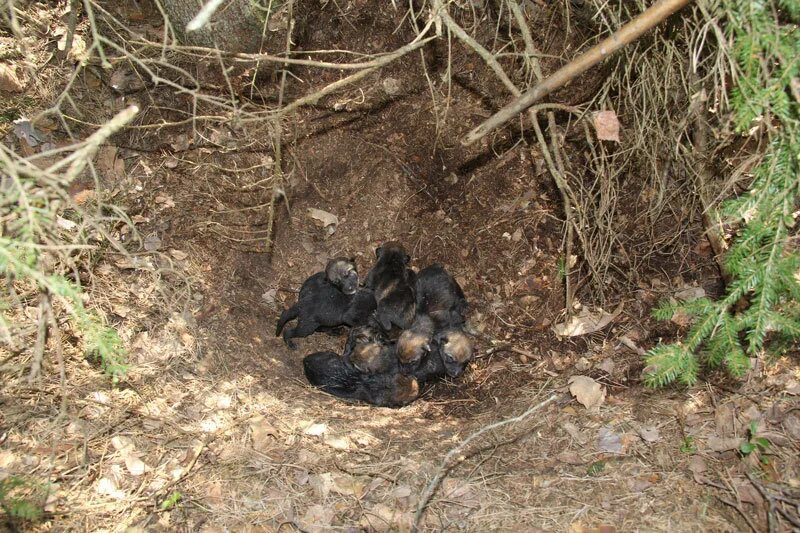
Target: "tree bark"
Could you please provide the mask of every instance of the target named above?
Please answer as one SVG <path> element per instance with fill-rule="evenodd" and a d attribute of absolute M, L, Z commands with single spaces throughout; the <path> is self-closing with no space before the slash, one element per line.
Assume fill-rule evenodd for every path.
<path fill-rule="evenodd" d="M 160 0 L 180 43 L 190 45 L 210 47 L 230 52 L 256 53 L 263 52 L 275 52 L 284 48 L 288 25 L 286 1 L 278 0 L 229 0 L 223 3 L 212 16 L 208 24 L 196 31 L 186 32 L 186 24 L 195 17 L 207 0 Z"/>

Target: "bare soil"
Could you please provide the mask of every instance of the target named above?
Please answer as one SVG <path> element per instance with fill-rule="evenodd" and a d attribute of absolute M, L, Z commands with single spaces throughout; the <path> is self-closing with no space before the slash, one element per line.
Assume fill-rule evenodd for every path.
<path fill-rule="evenodd" d="M 645 350 L 679 332 L 679 326 L 654 322 L 648 314 L 655 301 L 695 283 L 713 295 L 719 283 L 698 226 L 679 243 L 680 251 L 644 264 L 629 288 L 611 288 L 606 309 L 622 305 L 621 315 L 604 331 L 560 340 L 550 327 L 564 318 L 564 287 L 559 272 L 564 234 L 562 204 L 534 141 L 512 128 L 479 145 L 462 147 L 460 137 L 505 101 L 505 92 L 477 55 L 439 43 L 423 55 L 414 53 L 361 83 L 301 111 L 283 130 L 284 195 L 276 199 L 272 251 L 265 250 L 271 188 L 261 185 L 273 171 L 274 155 L 268 124 L 205 125 L 139 130 L 114 139 L 126 172 L 100 185 L 132 218 L 141 239 L 158 237 L 158 254 L 135 250 L 143 264 L 109 254 L 95 266 L 92 297 L 108 312 L 130 349 L 132 369 L 115 387 L 75 349 L 67 351 L 67 388 L 60 386 L 55 360 L 49 360 L 42 382 L 28 386 L 24 378 L 5 380 L 2 394 L 0 465 L 4 473 L 32 475 L 52 483 L 42 530 L 241 531 L 409 530 L 420 495 L 448 451 L 485 425 L 519 414 L 556 392 L 560 399 L 534 415 L 479 438 L 449 472 L 421 521 L 423 530 L 512 531 L 717 531 L 766 530 L 766 502 L 744 475 L 757 470 L 767 482 L 798 484 L 797 398 L 788 392 L 798 368 L 786 360 L 768 372 L 758 367 L 743 385 L 713 374 L 699 387 L 650 390 L 642 385 L 643 360 L 623 338 Z M 302 356 L 321 349 L 341 350 L 345 336 L 319 334 L 300 340 L 295 353 L 274 336 L 275 321 L 302 282 L 336 255 L 354 255 L 362 276 L 370 268 L 377 245 L 398 239 L 410 249 L 415 269 L 440 262 L 458 278 L 471 305 L 477 357 L 461 380 L 438 383 L 411 406 L 396 410 L 344 403 L 309 387 L 302 374 Z M 396 49 L 414 37 L 398 12 L 367 8 L 362 1 L 338 10 L 317 7 L 299 45 L 306 49 L 346 49 L 369 53 Z M 74 88 L 83 105 L 94 103 L 109 114 L 135 98 L 151 121 L 187 104 L 155 86 L 122 98 L 85 77 Z M 744 439 L 753 418 L 771 435 L 770 466 L 760 466 L 713 439 Z M 576 374 L 589 375 L 607 388 L 606 402 L 594 412 L 565 395 L 568 378 Z M 550 28 L 540 44 L 553 57 L 586 38 L 577 33 L 568 40 L 557 8 L 546 8 L 540 15 Z M 339 72 L 302 67 L 288 83 L 287 101 L 341 77 Z M 553 99 L 567 103 L 597 86 L 597 73 Z M 309 216 L 307 208 L 321 209 L 339 217 L 333 233 Z M 275 95 L 277 78 L 260 80 L 259 94 Z M 592 293 L 584 283 L 577 299 L 587 306 Z M 450 54 L 453 84 L 441 81 Z M 118 236 L 134 244 L 130 231 L 117 227 Z M 432 102 L 426 68 L 439 101 Z M 630 219 L 638 213 L 632 196 Z M 176 492 L 180 501 L 164 504 Z"/>

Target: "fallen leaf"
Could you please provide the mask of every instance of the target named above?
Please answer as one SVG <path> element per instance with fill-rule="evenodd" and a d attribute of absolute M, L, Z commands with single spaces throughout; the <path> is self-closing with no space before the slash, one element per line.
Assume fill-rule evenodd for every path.
<path fill-rule="evenodd" d="M 603 371 L 610 375 L 614 375 L 615 364 L 612 358 L 608 358 L 604 360 L 599 364 L 597 366 L 598 369 Z"/>
<path fill-rule="evenodd" d="M 23 86 L 16 72 L 15 66 L 4 64 L 0 64 L 0 91 L 9 92 L 22 92 Z"/>
<path fill-rule="evenodd" d="M 14 134 L 18 139 L 23 140 L 31 147 L 35 147 L 42 143 L 47 141 L 47 137 L 37 131 L 36 130 L 28 118 L 23 117 L 14 120 L 14 125 L 13 130 Z"/>
<path fill-rule="evenodd" d="M 571 465 L 581 465 L 586 463 L 587 461 L 581 458 L 577 452 L 571 451 L 563 451 L 556 456 L 556 459 L 561 462 Z"/>
<path fill-rule="evenodd" d="M 693 474 L 695 482 L 700 483 L 705 483 L 705 476 L 703 475 L 707 470 L 707 466 L 704 460 L 701 456 L 697 455 L 693 455 L 689 463 L 689 469 Z"/>
<path fill-rule="evenodd" d="M 315 423 L 307 427 L 303 432 L 306 435 L 315 436 L 319 436 L 327 432 L 327 425 L 323 423 Z"/>
<path fill-rule="evenodd" d="M 125 176 L 125 163 L 118 153 L 118 149 L 114 146 L 103 146 L 98 150 L 95 161 L 95 165 L 99 173 L 105 178 L 110 181 L 117 181 L 121 179 Z"/>
<path fill-rule="evenodd" d="M 691 315 L 679 309 L 674 312 L 670 320 L 677 325 L 681 327 L 686 327 L 691 324 L 693 319 Z"/>
<path fill-rule="evenodd" d="M 796 439 L 800 440 L 800 416 L 794 413 L 789 413 L 784 419 L 782 423 L 783 427 L 789 435 Z"/>
<path fill-rule="evenodd" d="M 249 423 L 252 435 L 254 449 L 262 450 L 272 445 L 272 439 L 277 438 L 278 434 L 277 430 L 267 421 L 261 416 L 253 418 Z"/>
<path fill-rule="evenodd" d="M 300 521 L 303 527 L 302 529 L 310 533 L 322 533 L 330 530 L 330 526 L 335 515 L 334 510 L 330 507 L 317 504 L 309 507 L 306 513 Z"/>
<path fill-rule="evenodd" d="M 629 480 L 628 481 L 628 486 L 632 492 L 640 493 L 653 486 L 653 483 L 649 479 L 645 478 L 634 478 Z"/>
<path fill-rule="evenodd" d="M 596 130 L 598 139 L 601 140 L 620 142 L 619 131 L 620 133 L 620 124 L 615 112 L 612 110 L 607 110 L 605 111 L 595 112 L 593 118 L 594 126 Z"/>
<path fill-rule="evenodd" d="M 124 436 L 117 435 L 111 438 L 111 442 L 116 451 L 120 452 L 122 454 L 127 454 L 135 450 L 135 445 L 131 439 Z"/>
<path fill-rule="evenodd" d="M 563 429 L 577 442 L 580 444 L 586 444 L 587 438 L 580 430 L 576 425 L 570 422 L 564 422 L 562 425 Z"/>
<path fill-rule="evenodd" d="M 623 453 L 624 449 L 621 435 L 613 432 L 609 427 L 601 427 L 598 432 L 598 449 L 602 452 L 618 454 Z"/>
<path fill-rule="evenodd" d="M 552 329 L 558 336 L 577 336 L 592 333 L 601 330 L 613 321 L 621 312 L 624 304 L 620 303 L 614 311 L 610 313 L 604 311 L 600 309 L 596 312 L 592 312 L 585 308 L 565 322 L 553 325 Z"/>
<path fill-rule="evenodd" d="M 691 286 L 680 290 L 675 293 L 675 297 L 680 300 L 687 302 L 689 302 L 705 297 L 706 294 L 704 289 L 701 287 L 691 287 Z"/>
<path fill-rule="evenodd" d="M 332 226 L 335 228 L 338 224 L 338 217 L 335 215 L 326 211 L 314 208 L 306 208 L 310 217 L 322 223 L 322 227 Z"/>
<path fill-rule="evenodd" d="M 179 250 L 175 249 L 171 249 L 173 250 L 170 250 L 170 255 L 175 259 L 179 261 L 182 261 L 188 258 L 188 254 L 186 252 Z"/>
<path fill-rule="evenodd" d="M 139 476 L 143 474 L 146 470 L 146 466 L 144 462 L 139 458 L 132 454 L 125 455 L 125 463 L 126 467 L 130 473 L 134 476 Z"/>
<path fill-rule="evenodd" d="M 331 436 L 323 438 L 323 443 L 337 450 L 349 450 L 351 447 L 349 438 L 344 436 L 340 437 L 329 437 Z"/>
<path fill-rule="evenodd" d="M 407 532 L 411 530 L 413 526 L 413 516 L 410 512 L 392 508 L 387 505 L 379 502 L 372 507 L 365 510 L 360 521 L 360 525 L 365 531 L 386 532 L 394 531 Z"/>
<path fill-rule="evenodd" d="M 658 442 L 660 439 L 660 433 L 657 427 L 653 426 L 640 427 L 638 431 L 639 435 L 645 442 L 652 443 Z"/>
<path fill-rule="evenodd" d="M 737 424 L 735 407 L 732 402 L 719 404 L 716 408 L 715 413 L 715 423 L 717 436 L 725 437 L 730 437 L 736 435 Z"/>
<path fill-rule="evenodd" d="M 332 490 L 339 494 L 347 496 L 351 495 L 357 498 L 361 498 L 364 494 L 366 487 L 366 483 L 362 480 L 354 476 L 343 474 L 341 475 L 333 476 L 333 483 Z"/>
<path fill-rule="evenodd" d="M 125 492 L 119 489 L 115 480 L 109 477 L 103 477 L 98 482 L 95 489 L 98 494 L 105 495 L 115 499 L 122 499 L 126 497 Z"/>
<path fill-rule="evenodd" d="M 590 369 L 592 365 L 586 357 L 582 357 L 576 362 L 575 367 L 575 369 L 580 372 L 584 372 Z"/>
<path fill-rule="evenodd" d="M 162 243 L 160 239 L 156 233 L 151 233 L 145 238 L 144 242 L 144 246 L 145 250 L 150 251 L 155 251 L 160 248 Z"/>
<path fill-rule="evenodd" d="M 323 500 L 329 495 L 333 487 L 333 475 L 330 473 L 325 473 L 321 474 L 317 474 L 310 476 L 309 483 L 319 498 Z"/>
<path fill-rule="evenodd" d="M 786 382 L 785 389 L 786 393 L 797 396 L 800 395 L 800 382 L 794 379 L 791 379 Z"/>
<path fill-rule="evenodd" d="M 586 409 L 597 411 L 604 402 L 606 395 L 606 389 L 592 378 L 586 376 L 576 375 L 569 378 L 570 392 Z"/>
<path fill-rule="evenodd" d="M 706 439 L 706 446 L 712 451 L 717 452 L 721 452 L 731 450 L 737 450 L 742 442 L 743 439 L 735 437 L 726 438 L 716 436 L 712 436 Z"/>

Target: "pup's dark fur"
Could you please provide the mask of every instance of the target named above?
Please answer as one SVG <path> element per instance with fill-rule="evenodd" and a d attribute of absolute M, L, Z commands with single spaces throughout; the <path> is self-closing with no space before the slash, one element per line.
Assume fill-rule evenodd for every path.
<path fill-rule="evenodd" d="M 368 274 L 365 282 L 365 286 L 374 290 L 377 303 L 376 319 L 385 332 L 391 332 L 394 325 L 401 330 L 409 329 L 413 321 L 415 312 L 415 300 L 414 291 L 415 277 L 413 271 L 406 267 L 410 261 L 410 257 L 399 242 L 389 242 L 376 249 L 377 261 Z"/>
<path fill-rule="evenodd" d="M 345 362 L 343 358 L 332 352 L 318 352 L 305 357 L 303 362 L 305 375 L 311 384 L 330 394 L 342 398 L 362 401 L 373 405 L 387 407 L 400 407 L 414 401 L 419 395 L 420 387 L 415 377 L 399 373 L 396 368 L 392 371 L 376 374 L 364 374 Z"/>
<path fill-rule="evenodd" d="M 370 316 L 376 310 L 376 302 L 372 289 L 358 289 L 358 278 L 354 264 L 350 259 L 337 258 L 329 261 L 325 271 L 314 274 L 305 281 L 300 290 L 297 303 L 282 312 L 276 327 L 276 337 L 283 333 L 283 339 L 291 349 L 295 349 L 293 338 L 309 336 L 317 330 L 334 328 L 342 325 L 355 326 L 366 324 Z M 297 318 L 296 327 L 285 327 L 287 322 Z"/>
<path fill-rule="evenodd" d="M 422 269 L 416 276 L 416 313 L 429 315 L 436 324 L 437 329 L 463 326 L 468 308 L 468 304 L 462 289 L 454 278 L 441 265 L 435 264 Z"/>
<path fill-rule="evenodd" d="M 343 355 L 344 360 L 356 369 L 365 374 L 373 374 L 387 372 L 397 365 L 394 346 L 388 342 L 380 329 L 370 326 L 359 326 L 351 330 Z"/>

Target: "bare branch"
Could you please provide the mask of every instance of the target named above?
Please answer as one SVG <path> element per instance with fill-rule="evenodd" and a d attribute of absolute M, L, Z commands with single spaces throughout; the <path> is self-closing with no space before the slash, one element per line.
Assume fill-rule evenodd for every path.
<path fill-rule="evenodd" d="M 509 121 L 543 97 L 568 83 L 615 52 L 627 45 L 680 9 L 686 6 L 692 0 L 660 0 L 610 36 L 599 43 L 505 106 L 491 117 L 469 132 L 463 140 L 463 144 L 470 144 L 478 140 L 493 130 Z"/>

